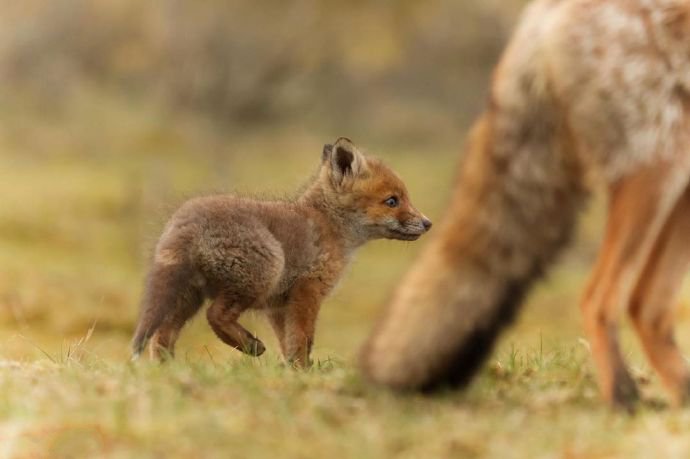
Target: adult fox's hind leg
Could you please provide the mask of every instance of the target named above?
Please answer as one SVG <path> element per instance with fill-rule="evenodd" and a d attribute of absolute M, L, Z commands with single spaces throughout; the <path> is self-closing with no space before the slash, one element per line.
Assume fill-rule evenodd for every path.
<path fill-rule="evenodd" d="M 645 351 L 651 363 L 660 375 L 664 384 L 670 391 L 675 402 L 679 404 L 688 401 L 690 397 L 690 374 L 688 366 L 676 344 L 673 329 L 676 298 L 690 262 L 690 187 L 688 187 L 676 205 L 652 251 L 651 256 L 635 289 L 630 307 L 630 314 Z"/>
<path fill-rule="evenodd" d="M 639 397 L 637 388 L 625 365 L 618 342 L 618 325 L 621 313 L 628 307 L 633 290 L 649 258 L 652 248 L 671 212 L 687 184 L 687 178 L 670 164 L 661 164 L 654 166 L 648 166 L 613 183 L 609 190 L 609 206 L 606 233 L 593 274 L 581 304 L 587 334 L 590 340 L 602 396 L 613 405 L 630 408 Z"/>

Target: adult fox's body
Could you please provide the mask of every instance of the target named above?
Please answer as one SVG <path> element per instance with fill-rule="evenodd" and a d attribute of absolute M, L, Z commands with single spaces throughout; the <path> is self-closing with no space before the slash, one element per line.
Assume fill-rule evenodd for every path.
<path fill-rule="evenodd" d="M 336 283 L 354 250 L 368 240 L 380 238 L 414 240 L 429 229 L 432 224 L 411 205 L 405 186 L 395 173 L 375 158 L 366 158 L 347 139 L 341 138 L 333 145 L 325 146 L 319 173 L 296 201 L 261 201 L 226 195 L 204 197 L 190 200 L 173 215 L 157 245 L 143 300 L 141 317 L 133 342 L 135 357 L 143 351 L 150 337 L 153 341 L 152 351 L 162 358 L 173 354 L 175 342 L 182 327 L 200 309 L 205 298 L 214 300 L 207 312 L 208 323 L 222 341 L 251 355 L 264 353 L 264 345 L 237 322 L 242 312 L 249 308 L 264 309 L 278 337 L 285 357 L 301 367 L 308 364 L 316 318 L 321 302 Z"/>
<path fill-rule="evenodd" d="M 630 314 L 649 358 L 678 402 L 690 397 L 690 374 L 673 338 L 673 303 L 690 256 L 690 2 L 678 0 L 537 0 L 527 10 L 494 75 L 489 104 L 472 133 L 451 204 L 435 236 L 396 291 L 388 309 L 363 350 L 363 367 L 371 380 L 397 388 L 428 389 L 449 383 L 465 385 L 486 357 L 499 333 L 512 319 L 524 295 L 567 241 L 586 195 L 585 176 L 594 174 L 605 181 L 609 198 L 608 223 L 601 252 L 581 304 L 604 398 L 616 404 L 629 405 L 637 398 L 637 389 L 623 362 L 617 339 L 617 326 L 622 313 Z"/>

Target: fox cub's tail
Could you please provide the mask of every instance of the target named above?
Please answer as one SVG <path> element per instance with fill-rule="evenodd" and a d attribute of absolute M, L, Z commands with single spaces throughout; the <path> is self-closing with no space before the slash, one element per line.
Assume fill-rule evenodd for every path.
<path fill-rule="evenodd" d="M 583 175 L 567 123 L 552 96 L 545 77 L 537 69 L 521 68 L 519 63 L 510 63 L 510 48 L 495 77 L 489 108 L 476 125 L 471 136 L 451 205 L 430 243 L 400 284 L 384 316 L 363 349 L 362 364 L 366 375 L 375 382 L 402 389 L 430 390 L 447 384 L 460 385 L 466 384 L 488 355 L 500 331 L 511 322 L 526 292 L 568 240 L 584 196 Z M 511 72 L 500 73 L 506 66 Z"/>
<path fill-rule="evenodd" d="M 140 319 L 132 343 L 133 360 L 137 359 L 143 351 L 151 337 L 162 340 L 175 339 L 166 335 L 166 330 L 180 330 L 175 324 L 183 324 L 200 309 L 203 301 L 203 293 L 192 285 L 193 273 L 183 264 L 168 265 L 156 263 L 148 275 L 143 298 Z"/>

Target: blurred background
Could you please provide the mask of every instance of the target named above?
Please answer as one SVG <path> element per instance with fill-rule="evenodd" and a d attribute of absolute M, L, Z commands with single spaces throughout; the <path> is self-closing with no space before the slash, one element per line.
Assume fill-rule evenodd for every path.
<path fill-rule="evenodd" d="M 217 191 L 281 194 L 297 189 L 318 166 L 322 144 L 347 135 L 368 152 L 382 157 L 407 180 L 414 203 L 432 218 L 438 217 L 446 201 L 463 140 L 473 118 L 481 111 L 494 65 L 524 2 L 503 0 L 356 1 L 350 0 L 234 1 L 37 0 L 0 1 L 0 25 L 0 346 L 3 358 L 34 359 L 52 355 L 94 326 L 93 353 L 106 357 L 126 360 L 149 254 L 167 216 L 186 197 Z M 316 358 L 351 358 L 380 310 L 382 302 L 424 240 L 417 243 L 374 242 L 360 253 L 339 289 L 323 308 L 315 348 Z M 547 284 L 533 297 L 527 317 L 513 332 L 531 340 L 575 338 L 581 334 L 576 299 L 596 250 L 602 206 L 592 206 L 576 244 Z M 206 358 L 207 350 L 227 358 L 238 357 L 210 334 L 204 320 L 197 318 L 179 344 L 181 354 Z M 269 344 L 271 357 L 277 358 L 277 345 L 259 317 L 242 319 Z"/>

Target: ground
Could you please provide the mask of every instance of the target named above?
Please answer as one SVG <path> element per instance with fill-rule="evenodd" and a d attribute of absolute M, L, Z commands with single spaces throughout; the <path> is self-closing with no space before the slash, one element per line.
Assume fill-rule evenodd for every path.
<path fill-rule="evenodd" d="M 603 208 L 596 199 L 585 215 L 575 244 L 529 298 L 517 324 L 502 339 L 483 371 L 467 390 L 432 396 L 393 394 L 367 384 L 356 370 L 357 352 L 397 279 L 424 243 L 375 242 L 362 250 L 332 297 L 324 305 L 317 332 L 314 367 L 305 373 L 286 368 L 279 359 L 276 342 L 260 317 L 248 316 L 242 320 L 269 345 L 265 355 L 256 359 L 243 356 L 217 341 L 201 318 L 189 325 L 179 342 L 177 361 L 162 366 L 147 361 L 130 364 L 128 347 L 151 246 L 170 210 L 186 196 L 218 190 L 282 193 L 297 188 L 317 167 L 321 144 L 345 133 L 306 134 L 294 127 L 238 137 L 186 119 L 171 120 L 135 107 L 103 104 L 100 111 L 81 112 L 77 102 L 72 114 L 48 114 L 37 122 L 35 109 L 5 105 L 0 135 L 0 415 L 0 458 L 49 457 L 228 457 L 254 458 L 511 457 L 688 457 L 690 411 L 671 409 L 663 405 L 663 391 L 640 353 L 636 340 L 626 328 L 624 347 L 635 376 L 651 401 L 633 415 L 611 412 L 598 398 L 587 342 L 583 338 L 577 303 L 597 246 Z M 434 219 L 439 218 L 450 189 L 461 138 L 457 143 L 422 152 L 397 145 L 363 145 L 386 159 L 408 183 L 414 203 Z M 682 332 L 688 326 L 687 288 L 678 321 Z M 680 342 L 690 350 L 690 340 L 681 333 Z"/>

